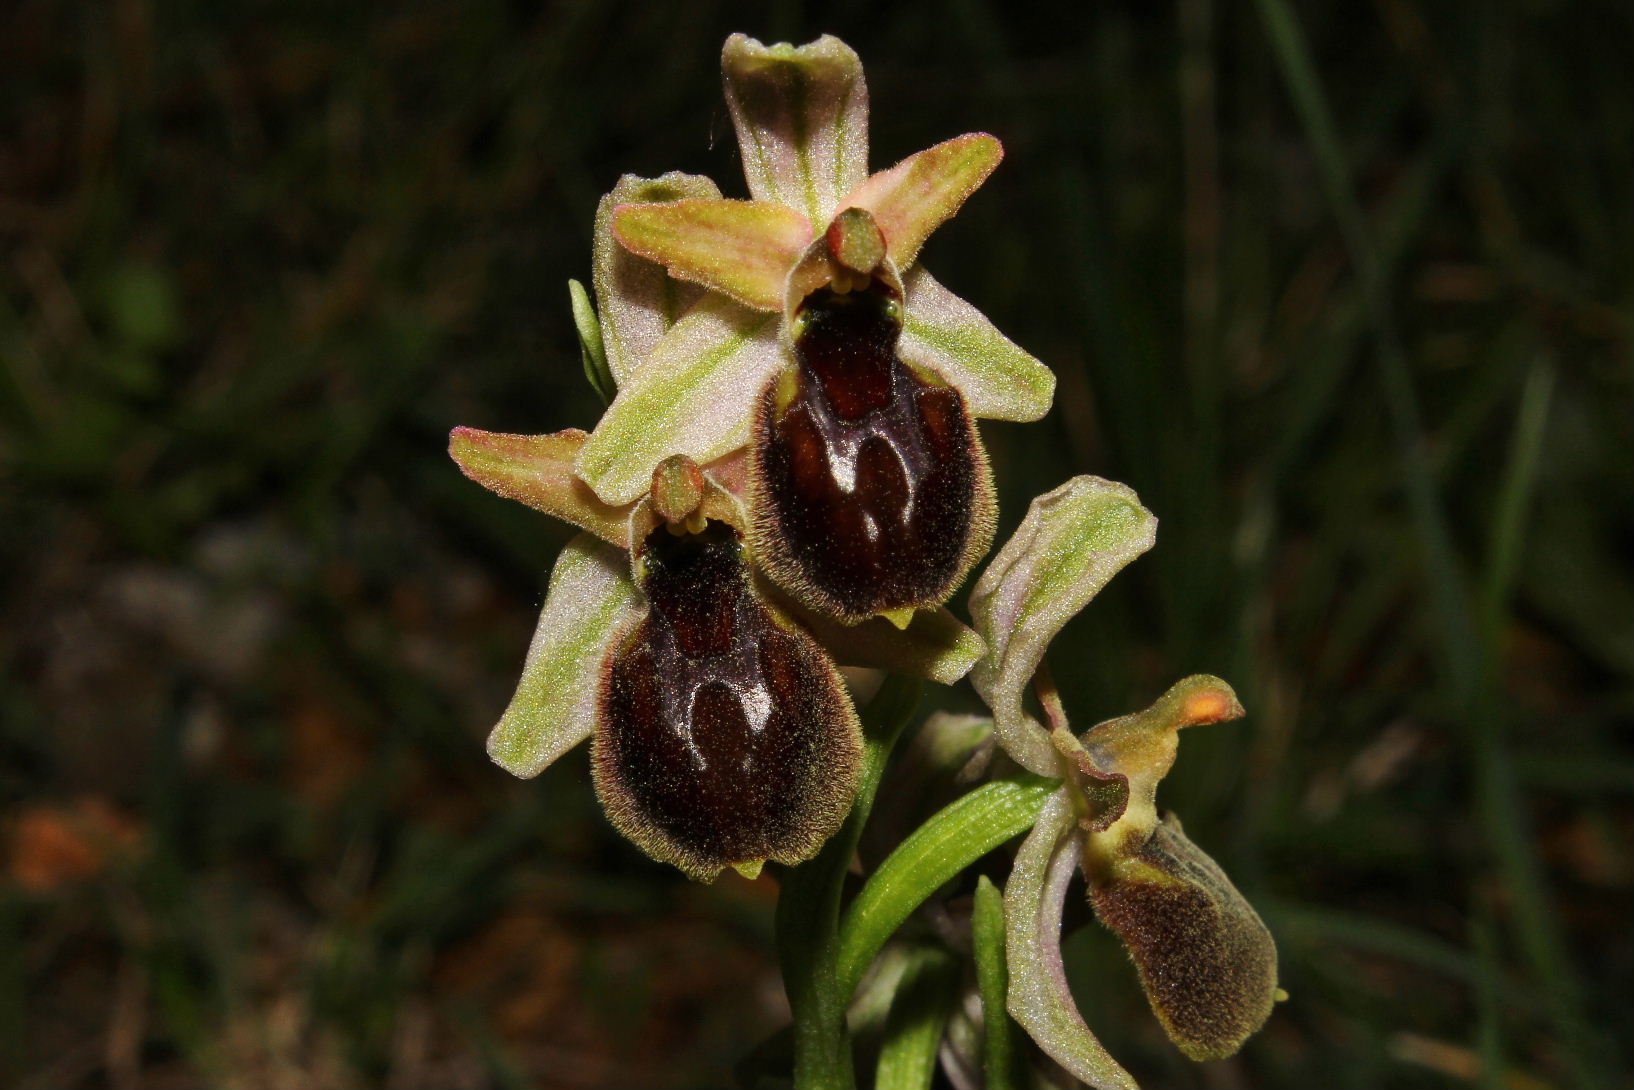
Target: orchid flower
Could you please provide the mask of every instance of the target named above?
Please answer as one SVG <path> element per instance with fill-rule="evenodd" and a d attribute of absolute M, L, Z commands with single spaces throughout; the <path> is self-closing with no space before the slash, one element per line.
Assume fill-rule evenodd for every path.
<path fill-rule="evenodd" d="M 605 502 L 574 473 L 589 436 L 577 429 L 529 437 L 455 428 L 449 452 L 466 475 L 494 491 L 581 528 L 559 556 L 517 691 L 489 738 L 488 753 L 498 764 L 522 778 L 536 775 L 577 743 L 592 737 L 592 768 L 598 796 L 616 827 L 650 855 L 706 882 L 728 865 L 753 876 L 767 859 L 791 865 L 810 857 L 837 827 L 851 804 L 861 744 L 855 712 L 834 662 L 889 669 L 950 684 L 964 675 L 982 651 L 979 639 L 945 610 L 919 613 L 905 631 L 879 619 L 850 628 L 811 613 L 764 583 L 755 567 L 743 508 L 741 463 L 728 458 L 703 467 L 681 453 L 652 466 L 643 494 L 618 504 Z M 607 231 L 613 207 L 630 199 L 659 200 L 715 191 L 706 179 L 672 173 L 656 179 L 624 178 L 602 202 L 597 217 L 594 282 L 600 321 L 586 305 L 576 305 L 583 351 L 622 388 L 703 291 L 670 279 L 662 268 L 615 245 Z"/>
<path fill-rule="evenodd" d="M 939 285 L 916 260 L 924 242 L 986 178 L 1003 156 L 999 141 L 983 132 L 956 137 L 870 176 L 866 171 L 868 102 L 860 61 L 850 48 L 831 36 L 797 48 L 733 35 L 723 51 L 724 84 L 752 200 L 699 194 L 668 200 L 633 199 L 612 208 L 612 234 L 625 250 L 667 270 L 672 282 L 707 289 L 619 385 L 618 395 L 578 456 L 577 473 L 604 503 L 622 506 L 639 498 L 657 462 L 677 452 L 705 464 L 746 450 L 750 545 L 774 582 L 811 609 L 851 625 L 881 614 L 901 625 L 947 598 L 992 541 L 994 510 L 990 472 L 972 418 L 1034 421 L 1049 408 L 1055 380 L 1046 367 L 1004 337 L 980 312 Z"/>
<path fill-rule="evenodd" d="M 1066 894 L 1075 873 L 1084 875 L 1095 914 L 1127 947 L 1154 1012 L 1174 1043 L 1194 1061 L 1232 1055 L 1264 1022 L 1278 996 L 1276 947 L 1262 921 L 1214 861 L 1183 834 L 1179 820 L 1156 810 L 1156 787 L 1176 759 L 1180 729 L 1239 718 L 1244 712 L 1229 684 L 1202 674 L 1181 680 L 1147 710 L 1101 723 L 1079 737 L 1070 732 L 1058 697 L 1041 668 L 1044 650 L 1060 629 L 1114 574 L 1153 545 L 1156 521 L 1127 486 L 1082 476 L 1035 500 L 1017 532 L 984 573 L 972 595 L 972 613 L 989 649 L 972 678 L 994 711 L 995 736 L 1018 763 L 1064 781 L 1044 807 L 1018 854 L 1003 896 L 1010 984 L 1007 1010 L 1046 1052 L 1076 1077 L 1098 1088 L 1134 1087 L 1133 1079 L 1103 1049 L 1076 1010 L 1061 967 L 1060 932 Z M 1049 730 L 1023 710 L 1023 687 L 1034 681 Z"/>

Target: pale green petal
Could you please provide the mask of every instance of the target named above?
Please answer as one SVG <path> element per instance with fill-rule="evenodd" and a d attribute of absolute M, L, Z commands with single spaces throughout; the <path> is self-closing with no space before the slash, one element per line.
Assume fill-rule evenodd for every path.
<path fill-rule="evenodd" d="M 1061 961 L 1061 927 L 1066 893 L 1077 866 L 1081 839 L 1071 804 L 1062 790 L 1049 799 L 1019 850 L 1003 893 L 1009 977 L 1007 1011 L 1041 1048 L 1072 1075 L 1098 1090 L 1134 1090 L 1136 1082 L 1107 1052 L 1081 1018 L 1068 986 Z"/>
<path fill-rule="evenodd" d="M 530 646 L 516 693 L 488 740 L 488 753 L 495 763 L 521 778 L 531 778 L 592 733 L 602 666 L 613 643 L 643 611 L 630 573 L 627 554 L 581 534 L 568 543 L 555 564 L 539 624 Z"/>
<path fill-rule="evenodd" d="M 628 511 L 605 504 L 575 474 L 575 460 L 589 436 L 579 428 L 551 434 L 532 436 L 488 432 L 459 426 L 451 432 L 449 454 L 467 477 L 496 493 L 525 504 L 588 531 L 611 543 L 625 546 Z"/>
<path fill-rule="evenodd" d="M 982 132 L 959 136 L 910 156 L 890 169 L 873 175 L 843 203 L 868 209 L 884 235 L 890 256 L 904 271 L 912 266 L 922 245 L 933 231 L 953 215 L 999 164 L 1004 152 L 998 139 Z"/>
<path fill-rule="evenodd" d="M 905 322 L 898 350 L 904 361 L 932 369 L 961 392 L 973 417 L 1025 422 L 1039 419 L 1050 409 L 1056 378 L 1046 366 L 1005 337 L 980 311 L 936 282 L 922 266 L 916 266 L 903 278 L 906 291 Z"/>
<path fill-rule="evenodd" d="M 781 310 L 786 276 L 813 237 L 811 225 L 799 211 L 772 202 L 711 199 L 620 206 L 613 213 L 613 233 L 627 249 L 667 268 L 672 276 L 723 292 L 747 306 L 763 310 Z"/>
<path fill-rule="evenodd" d="M 673 280 L 661 265 L 627 251 L 612 235 L 612 212 L 618 205 L 720 197 L 717 185 L 707 177 L 672 171 L 654 179 L 625 174 L 599 203 L 594 226 L 594 285 L 606 357 L 614 378 L 621 387 L 666 331 L 702 296 L 704 289 L 697 285 Z"/>
<path fill-rule="evenodd" d="M 778 316 L 752 311 L 721 295 L 709 294 L 669 331 L 607 410 L 578 457 L 577 473 L 607 504 L 620 505 L 633 502 L 649 491 L 653 469 L 666 457 L 683 453 L 703 465 L 748 443 L 755 400 L 786 359 L 778 337 Z"/>
<path fill-rule="evenodd" d="M 1060 775 L 1056 752 L 1042 726 L 1024 710 L 1024 694 L 1049 644 L 1065 623 L 1085 606 L 1116 573 L 1155 543 L 1156 520 L 1127 485 L 1082 475 L 1035 499 L 1020 527 L 983 574 L 970 598 L 970 611 L 977 630 L 987 642 L 988 652 L 972 671 L 972 681 L 994 712 L 998 741 L 1015 761 L 1038 774 Z"/>
<path fill-rule="evenodd" d="M 741 33 L 728 38 L 722 58 L 725 95 L 736 131 L 749 190 L 756 199 L 779 202 L 802 212 L 813 225 L 826 226 L 842 198 L 863 183 L 867 170 L 868 132 L 868 95 L 860 61 L 851 47 L 829 35 L 797 48 L 782 42 L 769 47 Z"/>

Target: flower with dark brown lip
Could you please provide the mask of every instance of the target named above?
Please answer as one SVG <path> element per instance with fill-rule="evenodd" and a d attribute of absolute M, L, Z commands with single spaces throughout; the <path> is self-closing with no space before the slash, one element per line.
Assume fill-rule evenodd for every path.
<path fill-rule="evenodd" d="M 1032 771 L 1062 779 L 1019 851 L 1004 893 L 1010 1013 L 1048 1054 L 1078 1078 L 1097 1088 L 1134 1087 L 1133 1080 L 1102 1047 L 1076 1010 L 1061 966 L 1060 935 L 1066 893 L 1075 875 L 1082 873 L 1097 917 L 1125 943 L 1154 1012 L 1175 1044 L 1193 1060 L 1230 1056 L 1264 1023 L 1278 994 L 1276 945 L 1259 917 L 1214 861 L 1183 834 L 1179 820 L 1156 809 L 1157 786 L 1175 762 L 1181 729 L 1237 719 L 1245 714 L 1229 684 L 1205 674 L 1183 679 L 1144 711 L 1100 723 L 1080 736 L 1074 735 L 1043 663 L 1044 651 L 1059 631 L 1115 574 L 1154 545 L 1156 521 L 1126 485 L 1080 476 L 1034 501 L 1018 529 L 986 569 L 971 596 L 971 614 L 988 647 L 972 678 L 994 713 L 994 736 L 1009 756 Z M 1036 687 L 1047 727 L 1024 710 L 1025 688 Z"/>
<path fill-rule="evenodd" d="M 759 561 L 778 584 L 809 608 L 849 624 L 881 614 L 905 626 L 914 612 L 943 603 L 990 544 L 994 521 L 991 479 L 973 419 L 1035 420 L 1049 409 L 1054 379 L 1045 367 L 1005 338 L 974 308 L 938 285 L 916 261 L 923 242 L 984 180 L 1003 155 L 998 140 L 982 132 L 956 137 L 871 176 L 867 175 L 867 93 L 859 60 L 849 48 L 830 36 L 798 48 L 732 36 L 723 53 L 725 87 L 753 200 L 698 196 L 656 202 L 633 200 L 612 209 L 612 233 L 626 250 L 667 269 L 673 280 L 708 289 L 659 341 L 617 397 L 578 457 L 577 472 L 605 503 L 629 503 L 659 459 L 677 451 L 705 463 L 747 448 L 750 533 Z"/>
<path fill-rule="evenodd" d="M 759 575 L 743 506 L 744 470 L 740 457 L 700 466 L 685 455 L 669 456 L 650 469 L 644 494 L 622 504 L 605 503 L 574 472 L 588 435 L 578 429 L 531 437 L 455 428 L 449 453 L 468 476 L 492 490 L 584 529 L 560 554 L 517 692 L 488 740 L 492 759 L 520 777 L 532 777 L 577 743 L 592 737 L 597 792 L 614 825 L 650 854 L 706 881 L 727 865 L 754 874 L 765 860 L 794 864 L 812 855 L 845 816 L 854 787 L 858 740 L 855 714 L 833 662 L 884 668 L 950 683 L 963 676 L 981 652 L 980 639 L 945 610 L 920 612 L 905 631 L 879 619 L 847 628 L 789 601 Z M 585 344 L 618 387 L 633 381 L 657 344 L 704 292 L 669 278 L 663 268 L 621 249 L 608 234 L 612 207 L 632 198 L 654 201 L 713 191 L 707 180 L 671 173 L 655 180 L 627 177 L 603 200 L 596 224 L 595 289 L 600 315 L 580 328 Z"/>

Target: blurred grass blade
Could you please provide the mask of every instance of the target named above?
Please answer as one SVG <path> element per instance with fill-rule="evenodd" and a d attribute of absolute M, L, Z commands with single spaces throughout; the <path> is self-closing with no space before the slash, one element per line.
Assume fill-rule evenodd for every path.
<path fill-rule="evenodd" d="M 1362 913 L 1284 902 L 1261 906 L 1278 933 L 1313 951 L 1345 948 L 1393 959 L 1477 988 L 1481 979 L 1481 968 L 1475 956 L 1461 947 L 1430 934 Z M 1507 978 L 1500 983 L 1506 1003 L 1536 1014 L 1543 1008 L 1537 997 Z"/>
<path fill-rule="evenodd" d="M 972 941 L 976 974 L 983 1008 L 983 1071 L 987 1090 L 1020 1090 L 1022 1079 L 1016 1069 L 1016 1045 L 1013 1026 L 1006 1010 L 1008 975 L 1005 957 L 1005 928 L 1002 894 L 984 874 L 979 879 L 974 898 Z"/>
<path fill-rule="evenodd" d="M 890 1010 L 875 1073 L 874 1090 L 929 1090 L 934 1075 L 938 1048 L 958 994 L 957 962 L 948 952 L 938 947 L 926 947 L 914 951 L 904 973 Z"/>
<path fill-rule="evenodd" d="M 1521 944 L 1535 976 L 1542 982 L 1573 1078 L 1580 1087 L 1610 1084 L 1600 1068 L 1602 1048 L 1588 1021 L 1567 945 L 1558 925 L 1559 909 L 1550 891 L 1504 732 L 1505 707 L 1495 686 L 1500 667 L 1498 657 L 1503 617 L 1523 547 L 1527 516 L 1532 504 L 1553 383 L 1552 373 L 1541 365 L 1530 372 L 1523 387 L 1504 477 L 1501 482 L 1481 600 L 1481 621 L 1484 640 L 1483 673 L 1486 683 L 1471 706 L 1470 727 L 1475 759 L 1477 803 L 1510 898 Z"/>
<path fill-rule="evenodd" d="M 1477 965 L 1476 1007 L 1476 1052 L 1480 1060 L 1480 1086 L 1507 1086 L 1503 1040 L 1501 977 L 1495 924 L 1490 906 L 1484 903 L 1479 906 L 1472 924 L 1472 939 Z"/>
<path fill-rule="evenodd" d="M 1482 587 L 1480 619 L 1489 677 L 1497 654 L 1502 614 L 1519 565 L 1527 515 L 1534 494 L 1545 429 L 1555 381 L 1552 369 L 1539 363 L 1528 374 L 1521 392 L 1513 434 L 1513 440 L 1494 515 L 1489 556 Z"/>
<path fill-rule="evenodd" d="M 1495 729 L 1499 708 L 1489 689 L 1483 691 L 1482 642 L 1436 489 L 1407 358 L 1398 336 L 1383 268 L 1374 251 L 1325 94 L 1298 21 L 1287 0 L 1256 0 L 1262 23 L 1319 166 L 1329 200 L 1360 282 L 1363 298 L 1377 337 L 1381 380 L 1401 454 L 1407 496 L 1427 564 L 1430 589 L 1440 621 L 1441 656 L 1449 704 L 1469 717 L 1479 810 L 1504 880 L 1513 898 L 1515 922 L 1535 974 L 1550 997 L 1553 1018 L 1574 1083 L 1585 1087 L 1608 1084 L 1598 1073 L 1568 953 L 1525 820 L 1523 803 L 1500 733 Z M 1518 556 L 1519 517 L 1503 548 Z M 1532 460 L 1517 451 L 1510 459 L 1511 472 L 1522 471 Z M 1524 493 L 1510 501 L 1517 513 L 1526 507 Z M 1487 601 L 1501 600 L 1502 591 L 1488 591 Z"/>
<path fill-rule="evenodd" d="M 1048 796 L 1060 786 L 1057 782 L 1027 775 L 1024 779 L 996 781 L 971 791 L 932 816 L 902 842 L 878 867 L 846 912 L 841 928 L 835 978 L 840 994 L 848 998 L 879 951 L 902 923 L 942 885 L 987 852 L 1031 827 Z"/>
<path fill-rule="evenodd" d="M 1466 697 L 1475 690 L 1478 669 L 1476 644 L 1464 581 L 1435 487 L 1435 477 L 1423 439 L 1421 413 L 1389 303 L 1389 285 L 1350 181 L 1350 172 L 1325 95 L 1298 22 L 1285 0 L 1257 0 L 1262 21 L 1315 157 L 1331 207 L 1359 281 L 1365 309 L 1375 329 L 1381 382 L 1401 455 L 1405 489 L 1425 558 L 1430 591 L 1440 620 L 1442 663 L 1456 695 Z"/>

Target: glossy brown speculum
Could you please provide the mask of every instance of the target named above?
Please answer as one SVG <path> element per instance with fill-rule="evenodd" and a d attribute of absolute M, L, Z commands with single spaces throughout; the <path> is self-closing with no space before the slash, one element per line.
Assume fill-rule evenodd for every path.
<path fill-rule="evenodd" d="M 774 616 L 753 591 L 736 531 L 713 520 L 700 533 L 677 535 L 660 526 L 643 543 L 641 584 L 651 609 L 611 656 L 604 684 L 593 754 L 597 791 L 617 827 L 656 858 L 673 863 L 694 877 L 709 879 L 724 865 L 755 865 L 766 859 L 793 864 L 811 856 L 837 827 L 852 800 L 860 757 L 860 731 L 836 669 L 810 637 Z"/>
<path fill-rule="evenodd" d="M 992 533 L 987 468 L 960 392 L 905 365 L 895 351 L 901 330 L 900 303 L 877 277 L 865 289 L 841 294 L 825 287 L 808 296 L 795 316 L 794 371 L 767 390 L 758 409 L 755 475 L 756 546 L 776 580 L 811 606 L 850 622 L 878 614 L 941 604 L 985 546 Z"/>

